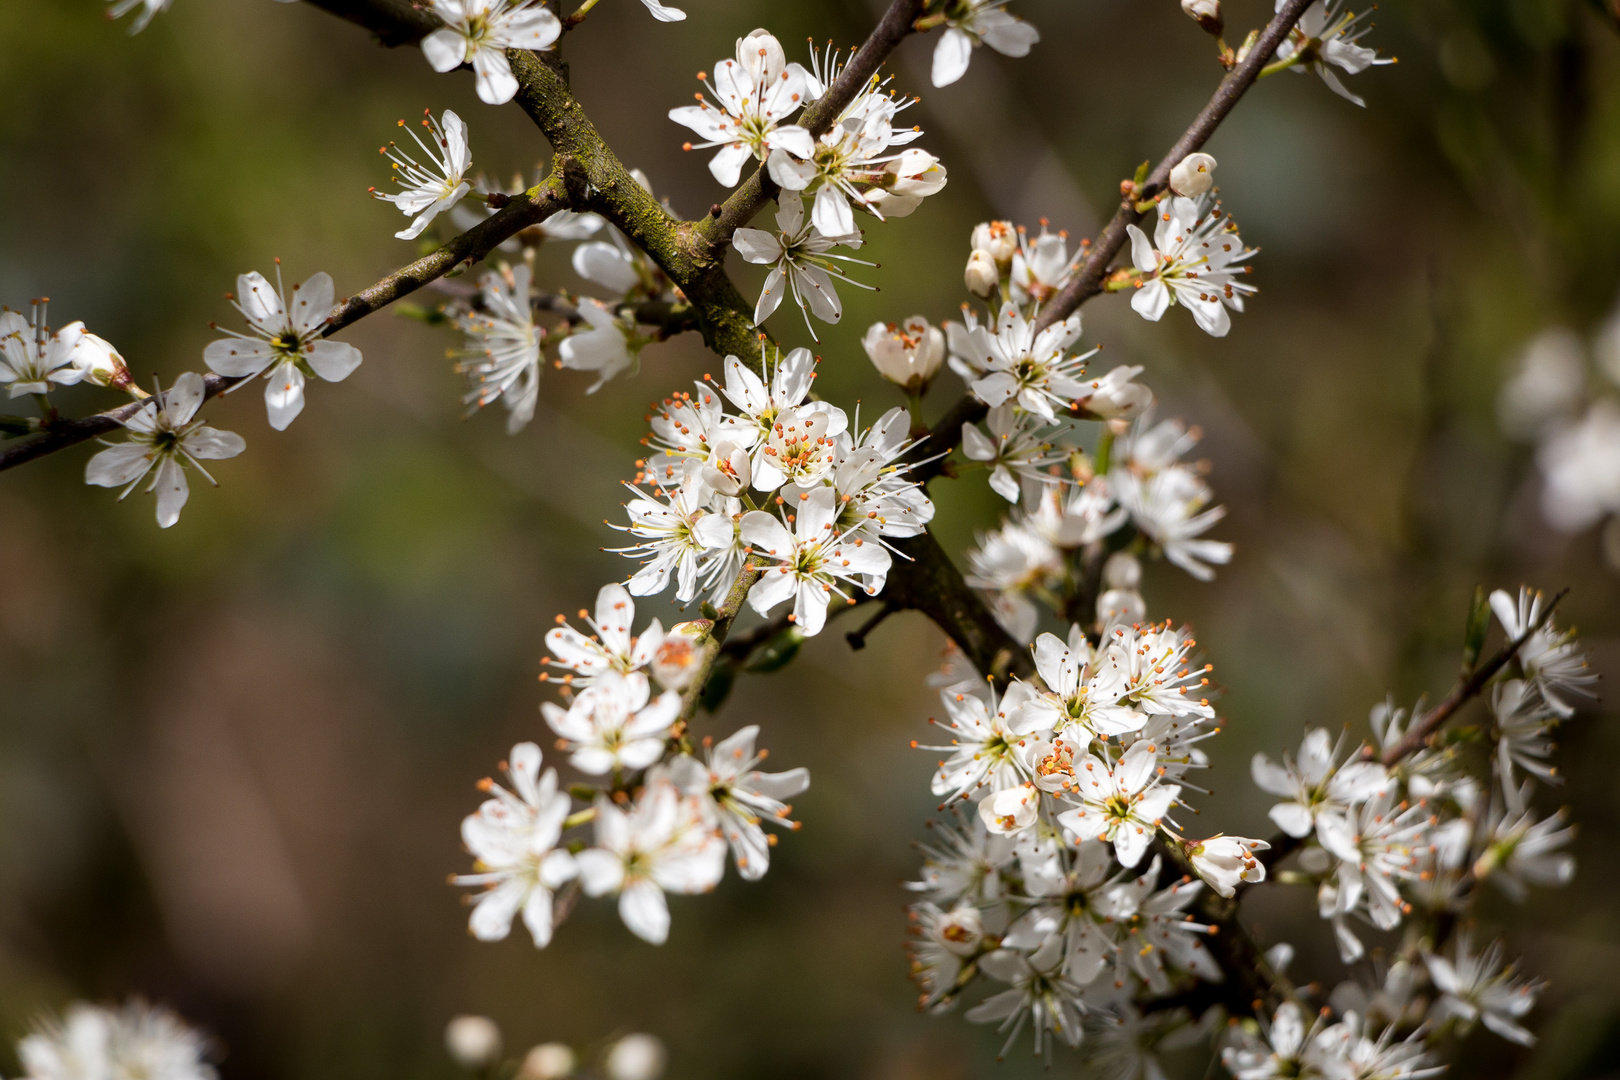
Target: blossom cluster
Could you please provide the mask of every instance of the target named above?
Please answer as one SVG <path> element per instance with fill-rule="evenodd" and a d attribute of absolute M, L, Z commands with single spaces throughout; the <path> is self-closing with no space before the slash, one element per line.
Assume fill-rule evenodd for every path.
<path fill-rule="evenodd" d="M 44 1016 L 34 1022 L 34 1031 L 20 1040 L 16 1049 L 25 1080 L 215 1080 L 217 1073 L 210 1060 L 214 1052 L 208 1041 L 168 1010 L 136 999 L 116 1008 L 75 1001 L 61 1017 Z"/>

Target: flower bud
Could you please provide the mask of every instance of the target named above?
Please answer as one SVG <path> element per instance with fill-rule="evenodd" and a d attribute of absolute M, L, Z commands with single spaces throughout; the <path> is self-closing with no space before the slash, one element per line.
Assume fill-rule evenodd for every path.
<path fill-rule="evenodd" d="M 1147 621 L 1147 610 L 1144 598 L 1135 588 L 1116 587 L 1105 590 L 1097 599 L 1097 616 L 1105 638 L 1117 627 L 1130 627 Z"/>
<path fill-rule="evenodd" d="M 105 387 L 128 390 L 133 386 L 133 380 L 122 357 L 110 343 L 93 333 L 84 332 L 72 355 L 72 365 L 84 373 L 84 380 Z"/>
<path fill-rule="evenodd" d="M 978 951 L 983 938 L 982 919 L 977 908 L 965 903 L 942 915 L 935 925 L 935 937 L 943 947 L 956 955 L 969 956 Z"/>
<path fill-rule="evenodd" d="M 874 323 L 863 336 L 862 343 L 873 365 L 884 378 L 914 393 L 920 393 L 937 373 L 942 364 L 946 350 L 944 333 L 918 314 L 899 324 Z"/>
<path fill-rule="evenodd" d="M 975 249 L 970 257 L 964 273 L 965 284 L 969 292 L 978 297 L 988 299 L 994 292 L 1000 283 L 1000 274 L 994 259 L 987 251 Z"/>
<path fill-rule="evenodd" d="M 1104 564 L 1102 571 L 1102 581 L 1108 589 L 1135 589 L 1139 587 L 1142 576 L 1141 564 L 1135 556 L 1127 552 L 1117 552 L 1109 557 Z"/>
<path fill-rule="evenodd" d="M 605 1063 L 605 1071 L 610 1080 L 656 1080 L 663 1075 L 666 1063 L 666 1052 L 661 1040 L 649 1034 L 635 1033 L 620 1039 L 608 1052 Z"/>
<path fill-rule="evenodd" d="M 1207 840 L 1186 844 L 1186 853 L 1194 868 L 1216 893 L 1225 898 L 1233 897 L 1237 883 L 1264 881 L 1266 873 L 1265 868 L 1253 855 L 1254 850 L 1268 850 L 1270 846 L 1268 842 L 1238 837 L 1217 836 Z"/>
<path fill-rule="evenodd" d="M 518 1080 L 562 1080 L 574 1072 L 577 1062 L 574 1052 L 566 1045 L 553 1042 L 533 1047 L 525 1057 L 518 1073 Z"/>
<path fill-rule="evenodd" d="M 1219 37 L 1224 31 L 1224 23 L 1220 0 L 1182 0 L 1181 5 L 1184 12 L 1193 19 L 1208 33 Z"/>
<path fill-rule="evenodd" d="M 445 1045 L 450 1056 L 460 1066 L 469 1070 L 479 1070 L 494 1064 L 499 1058 L 502 1047 L 502 1038 L 499 1028 L 493 1020 L 485 1016 L 462 1015 L 452 1018 L 445 1030 Z"/>
<path fill-rule="evenodd" d="M 1188 155 L 1172 169 L 1169 182 L 1171 189 L 1178 195 L 1190 197 L 1203 195 L 1213 187 L 1213 170 L 1216 166 L 1216 161 L 1209 153 L 1195 152 Z"/>
<path fill-rule="evenodd" d="M 971 238 L 971 247 L 975 250 L 983 250 L 990 254 L 999 267 L 1006 268 L 1017 250 L 1017 238 L 1016 229 L 1010 221 L 982 222 L 974 228 Z"/>
<path fill-rule="evenodd" d="M 700 671 L 701 646 L 707 639 L 714 625 L 708 619 L 683 622 L 672 626 L 666 633 L 663 641 L 654 653 L 650 666 L 653 675 L 665 690 L 681 691 L 688 687 Z"/>
<path fill-rule="evenodd" d="M 1039 798 L 1037 790 L 1030 784 L 997 791 L 983 799 L 979 805 L 979 817 L 991 832 L 1005 835 L 1019 832 L 1030 827 L 1036 820 Z"/>

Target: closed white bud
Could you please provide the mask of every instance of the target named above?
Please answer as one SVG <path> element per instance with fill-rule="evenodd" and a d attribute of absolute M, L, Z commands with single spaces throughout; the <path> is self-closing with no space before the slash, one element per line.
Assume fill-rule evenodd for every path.
<path fill-rule="evenodd" d="M 661 1040 L 649 1034 L 638 1033 L 625 1036 L 609 1050 L 605 1063 L 605 1071 L 610 1080 L 656 1080 L 663 1075 L 666 1063 L 666 1052 Z"/>
<path fill-rule="evenodd" d="M 1213 186 L 1213 171 L 1217 164 L 1213 156 L 1202 152 L 1195 152 L 1188 155 L 1172 169 L 1169 182 L 1171 188 L 1176 194 L 1189 197 L 1201 195 L 1209 191 Z"/>
<path fill-rule="evenodd" d="M 97 385 L 116 389 L 129 390 L 134 384 L 124 359 L 109 342 L 95 334 L 86 332 L 82 336 L 72 355 L 73 366 L 84 373 L 84 379 Z"/>
<path fill-rule="evenodd" d="M 982 943 L 983 933 L 981 916 L 977 908 L 965 903 L 941 916 L 935 926 L 935 935 L 942 946 L 956 955 L 969 956 L 978 951 Z"/>
<path fill-rule="evenodd" d="M 992 221 L 978 224 L 972 232 L 971 248 L 988 252 L 1000 267 L 1007 267 L 1017 249 L 1017 238 L 1015 226 L 1009 221 Z"/>
<path fill-rule="evenodd" d="M 446 1027 L 445 1043 L 448 1053 L 457 1064 L 468 1070 L 484 1069 L 498 1060 L 502 1049 L 502 1036 L 494 1020 L 484 1016 L 462 1015 L 453 1018 Z"/>
<path fill-rule="evenodd" d="M 886 379 L 913 392 L 920 392 L 941 368 L 946 352 L 946 342 L 943 332 L 918 314 L 899 324 L 873 323 L 863 337 L 862 344 L 877 371 Z"/>
<path fill-rule="evenodd" d="M 677 692 L 686 689 L 700 672 L 701 645 L 711 632 L 713 624 L 707 620 L 693 620 L 671 626 L 653 657 L 650 665 L 652 673 L 662 687 Z"/>
<path fill-rule="evenodd" d="M 576 1054 L 566 1045 L 554 1042 L 539 1045 L 532 1048 L 525 1057 L 518 1074 L 519 1080 L 561 1080 L 573 1074 L 577 1063 Z"/>
<path fill-rule="evenodd" d="M 1220 0 L 1182 0 L 1181 5 L 1184 13 L 1196 21 L 1203 29 L 1212 34 L 1218 36 L 1224 32 L 1224 23 Z"/>
<path fill-rule="evenodd" d="M 1104 564 L 1102 571 L 1102 579 L 1105 586 L 1110 589 L 1136 589 L 1140 584 L 1142 576 L 1142 568 L 1139 560 L 1133 555 L 1127 552 L 1117 552 L 1109 557 Z"/>
<path fill-rule="evenodd" d="M 994 259 L 987 251 L 975 249 L 970 257 L 964 273 L 965 284 L 969 292 L 980 298 L 988 298 L 994 293 L 1000 282 L 1000 274 Z"/>

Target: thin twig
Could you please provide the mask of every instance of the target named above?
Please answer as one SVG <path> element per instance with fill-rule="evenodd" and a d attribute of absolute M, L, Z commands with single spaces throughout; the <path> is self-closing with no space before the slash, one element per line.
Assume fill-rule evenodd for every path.
<path fill-rule="evenodd" d="M 478 262 L 510 236 L 549 217 L 567 205 L 562 170 L 555 169 L 546 182 L 513 199 L 504 209 L 425 256 L 336 305 L 321 334 L 327 337 L 447 273 L 463 262 Z M 0 471 L 13 468 L 54 452 L 113 431 L 138 412 L 143 403 L 133 402 L 88 417 L 51 422 L 43 431 L 0 448 Z M 210 373 L 205 379 L 205 401 L 252 377 L 228 378 Z"/>

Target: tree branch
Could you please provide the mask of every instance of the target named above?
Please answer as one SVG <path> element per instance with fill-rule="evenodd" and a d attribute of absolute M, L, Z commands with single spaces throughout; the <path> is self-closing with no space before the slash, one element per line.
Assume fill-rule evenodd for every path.
<path fill-rule="evenodd" d="M 1144 215 L 1136 212 L 1135 203 L 1152 198 L 1166 189 L 1172 169 L 1191 153 L 1201 148 L 1258 78 L 1261 70 L 1313 0 L 1288 0 L 1262 31 L 1246 58 L 1230 71 L 1189 127 L 1153 169 L 1139 191 L 1123 200 L 1112 218 L 1092 244 L 1079 270 L 1041 313 L 1036 325 L 1043 328 L 1068 316 L 1090 297 L 1097 295 L 1109 265 L 1128 239 L 1127 226 L 1139 222 Z"/>
<path fill-rule="evenodd" d="M 920 612 L 941 628 L 961 649 L 982 675 L 991 676 L 1002 685 L 1010 675 L 1029 676 L 1034 672 L 1032 654 L 1002 628 L 977 592 L 970 588 L 931 532 L 925 530 L 920 536 L 893 540 L 893 546 L 904 558 L 896 559 L 880 599 L 891 606 Z"/>
<path fill-rule="evenodd" d="M 328 336 L 444 275 L 464 261 L 472 264 L 482 259 L 512 235 L 542 221 L 571 202 L 568 163 L 560 161 L 545 182 L 516 197 L 499 212 L 425 256 L 336 305 L 321 335 Z M 55 421 L 36 435 L 24 437 L 0 449 L 0 472 L 63 449 L 116 430 L 143 406 L 137 401 L 85 418 Z M 210 374 L 205 377 L 205 400 L 232 388 L 245 380 Z"/>

